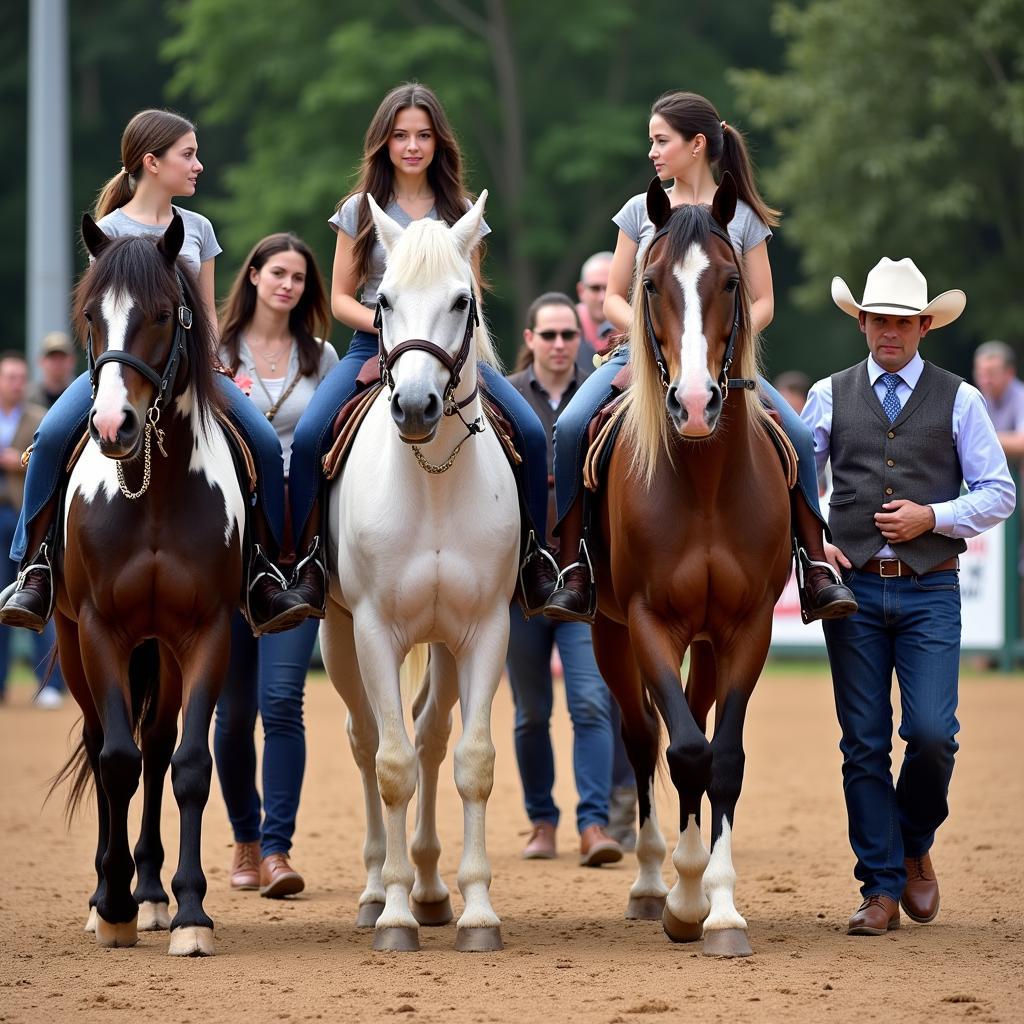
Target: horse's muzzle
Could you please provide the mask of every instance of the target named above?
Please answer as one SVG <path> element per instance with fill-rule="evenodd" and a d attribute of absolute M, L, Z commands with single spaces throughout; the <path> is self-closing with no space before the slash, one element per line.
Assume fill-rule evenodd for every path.
<path fill-rule="evenodd" d="M 718 424 L 723 404 L 723 398 L 720 386 L 716 383 L 711 383 L 706 389 L 696 393 L 690 391 L 681 396 L 677 384 L 672 383 L 667 390 L 665 401 L 667 410 L 678 433 L 683 437 L 696 438 L 706 437 L 713 433 Z"/>
<path fill-rule="evenodd" d="M 443 405 L 440 394 L 434 389 L 418 391 L 396 389 L 392 395 L 390 405 L 391 414 L 403 441 L 412 444 L 422 444 L 431 441 L 436 434 L 443 412 Z"/>
<path fill-rule="evenodd" d="M 122 422 L 115 430 L 103 430 L 97 425 L 95 409 L 90 415 L 88 428 L 90 436 L 105 457 L 117 460 L 128 460 L 138 454 L 143 436 L 141 422 L 134 408 L 126 404 L 122 409 Z"/>

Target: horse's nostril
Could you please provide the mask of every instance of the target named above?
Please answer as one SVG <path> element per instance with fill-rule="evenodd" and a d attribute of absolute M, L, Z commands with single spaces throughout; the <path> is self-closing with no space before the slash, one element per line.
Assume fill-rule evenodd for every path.
<path fill-rule="evenodd" d="M 666 395 L 666 406 L 671 416 L 676 419 L 685 423 L 687 419 L 687 411 L 682 405 L 679 399 L 677 386 L 673 384 L 668 389 Z"/>
<path fill-rule="evenodd" d="M 436 394 L 430 394 L 424 408 L 424 419 L 431 420 L 440 414 L 440 400 Z"/>
<path fill-rule="evenodd" d="M 706 418 L 710 423 L 718 416 L 722 408 L 723 402 L 722 391 L 719 385 L 715 384 L 711 388 L 711 396 L 708 401 L 706 413 Z"/>

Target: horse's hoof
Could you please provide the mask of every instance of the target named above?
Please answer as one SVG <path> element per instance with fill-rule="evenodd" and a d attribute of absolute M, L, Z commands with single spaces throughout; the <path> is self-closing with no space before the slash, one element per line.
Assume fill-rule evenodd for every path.
<path fill-rule="evenodd" d="M 450 897 L 446 896 L 442 900 L 434 902 L 420 902 L 412 899 L 410 904 L 412 912 L 420 925 L 430 927 L 443 926 L 451 922 L 454 917 Z"/>
<path fill-rule="evenodd" d="M 139 904 L 138 923 L 138 931 L 155 931 L 168 930 L 170 926 L 169 904 L 165 902 L 145 901 Z"/>
<path fill-rule="evenodd" d="M 467 927 L 458 929 L 455 945 L 456 952 L 488 952 L 499 951 L 504 949 L 499 926 L 485 926 L 483 927 Z"/>
<path fill-rule="evenodd" d="M 376 929 L 372 948 L 377 951 L 415 952 L 420 950 L 417 928 L 402 926 L 390 926 Z"/>
<path fill-rule="evenodd" d="M 752 955 L 752 950 L 745 930 L 737 928 L 710 930 L 704 932 L 703 954 L 707 956 L 728 957 L 744 957 Z"/>
<path fill-rule="evenodd" d="M 630 897 L 624 916 L 628 920 L 661 920 L 665 904 L 665 896 L 641 896 L 639 897 Z"/>
<path fill-rule="evenodd" d="M 109 948 L 124 948 L 134 946 L 138 941 L 137 918 L 133 918 L 131 921 L 122 923 L 110 923 L 104 920 L 97 912 L 95 933 L 97 944 L 102 947 Z"/>
<path fill-rule="evenodd" d="M 375 926 L 378 919 L 384 910 L 385 904 L 383 901 L 372 901 L 359 905 L 356 926 L 358 928 L 371 928 Z"/>
<path fill-rule="evenodd" d="M 192 926 L 175 928 L 171 933 L 168 951 L 169 955 L 196 957 L 211 956 L 215 954 L 214 934 L 211 928 Z"/>
<path fill-rule="evenodd" d="M 662 922 L 665 933 L 673 942 L 680 943 L 694 942 L 700 940 L 703 932 L 703 926 L 701 922 L 685 922 L 680 920 L 670 911 L 666 905 L 662 913 Z"/>
<path fill-rule="evenodd" d="M 85 933 L 94 934 L 96 933 L 98 914 L 95 906 L 91 906 L 89 912 L 88 918 L 83 930 Z"/>

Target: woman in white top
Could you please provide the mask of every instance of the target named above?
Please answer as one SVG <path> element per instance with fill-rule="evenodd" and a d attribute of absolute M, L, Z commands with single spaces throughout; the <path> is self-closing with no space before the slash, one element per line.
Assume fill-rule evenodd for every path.
<path fill-rule="evenodd" d="M 735 215 L 728 226 L 729 239 L 741 259 L 753 330 L 761 332 L 771 323 L 775 306 L 767 244 L 780 215 L 761 198 L 742 134 L 722 119 L 708 99 L 694 93 L 668 92 L 654 102 L 649 123 L 650 147 L 648 155 L 659 179 L 672 181 L 667 190 L 671 206 L 712 203 L 722 174 L 730 172 L 739 192 Z M 555 433 L 555 472 L 560 528 L 560 582 L 544 611 L 555 619 L 592 621 L 596 606 L 596 591 L 583 531 L 581 488 L 583 448 L 587 424 L 611 394 L 611 382 L 628 358 L 628 346 L 624 346 L 583 384 L 559 417 Z M 807 569 L 801 602 L 808 618 L 844 617 L 857 609 L 853 596 L 826 564 L 822 536 L 824 521 L 819 510 L 812 439 L 809 431 L 784 399 L 762 378 L 762 394 L 777 412 L 800 457 L 799 490 L 793 495 L 793 521 L 799 544 L 814 565 Z M 630 199 L 613 219 L 619 231 L 610 271 L 604 310 L 606 317 L 624 334 L 633 322 L 630 292 L 635 272 L 654 234 L 643 193 Z"/>

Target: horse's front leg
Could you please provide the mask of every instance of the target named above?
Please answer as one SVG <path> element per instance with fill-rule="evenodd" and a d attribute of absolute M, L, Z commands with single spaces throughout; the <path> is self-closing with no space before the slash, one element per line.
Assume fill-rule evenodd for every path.
<path fill-rule="evenodd" d="M 491 904 L 489 894 L 491 871 L 486 849 L 485 815 L 487 801 L 493 787 L 495 751 L 491 737 L 490 724 L 492 704 L 502 673 L 509 632 L 508 606 L 503 602 L 490 619 L 481 621 L 466 650 L 457 655 L 459 695 L 463 721 L 463 734 L 455 748 L 455 781 L 464 805 L 464 847 L 458 873 L 458 883 L 465 902 L 464 911 L 457 923 L 456 950 L 482 952 L 503 949 L 499 920 Z"/>
<path fill-rule="evenodd" d="M 752 953 L 747 934 L 747 924 L 736 908 L 734 898 L 736 876 L 732 855 L 732 838 L 735 809 L 741 790 L 744 770 L 743 729 L 748 701 L 766 659 L 771 633 L 771 607 L 725 651 L 717 654 L 719 674 L 714 733 L 712 741 L 712 775 L 709 788 L 712 822 L 710 859 L 704 874 L 704 888 L 710 903 L 710 911 L 704 923 L 704 954 L 722 956 L 746 956 Z"/>
<path fill-rule="evenodd" d="M 357 655 L 365 686 L 376 720 L 379 740 L 375 760 L 378 789 L 386 811 L 386 853 L 381 874 L 385 890 L 385 905 L 375 925 L 374 950 L 415 951 L 419 949 L 418 923 L 411 910 L 409 898 L 414 875 L 407 848 L 406 826 L 408 807 L 416 786 L 416 756 L 405 728 L 399 680 L 399 668 L 403 653 L 396 648 L 391 630 L 372 610 L 359 610 L 353 615 Z"/>
<path fill-rule="evenodd" d="M 182 736 L 178 748 L 171 758 L 172 786 L 179 810 L 180 836 L 178 868 L 171 882 L 178 907 L 171 924 L 170 956 L 205 956 L 214 954 L 213 921 L 202 908 L 207 886 L 201 863 L 202 815 L 209 796 L 212 770 L 209 736 L 211 719 L 227 670 L 230 648 L 230 619 L 225 610 L 201 630 L 192 633 L 189 646 L 176 652 L 182 679 Z"/>
<path fill-rule="evenodd" d="M 436 808 L 438 773 L 446 752 L 452 724 L 451 710 L 458 698 L 458 679 L 455 661 L 446 647 L 436 644 L 431 647 L 431 659 L 427 677 L 414 705 L 415 732 L 419 769 L 419 782 L 416 825 L 412 845 L 412 856 L 416 871 L 411 903 L 414 914 L 421 925 L 438 926 L 450 923 L 453 915 L 448 889 L 438 871 L 440 844 L 436 826 Z"/>

